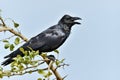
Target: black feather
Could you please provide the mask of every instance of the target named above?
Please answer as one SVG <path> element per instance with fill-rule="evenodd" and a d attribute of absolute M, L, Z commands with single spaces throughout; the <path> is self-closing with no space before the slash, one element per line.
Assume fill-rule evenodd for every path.
<path fill-rule="evenodd" d="M 71 27 L 76 24 L 79 24 L 79 22 L 75 22 L 75 20 L 81 19 L 78 17 L 72 17 L 68 15 L 64 15 L 60 20 L 57 25 L 55 25 L 49 28 L 36 36 L 32 38 L 22 46 L 21 47 L 25 49 L 23 50 L 31 50 L 27 47 L 30 47 L 34 50 L 39 50 L 40 54 L 42 53 L 40 52 L 49 52 L 54 50 L 61 46 L 68 37 L 71 31 Z M 13 58 L 17 56 L 18 55 L 24 56 L 22 52 L 21 53 L 20 48 L 17 49 L 17 50 L 6 56 L 3 58 L 8 58 L 7 60 L 2 63 L 2 65 L 7 65 L 14 61 Z"/>

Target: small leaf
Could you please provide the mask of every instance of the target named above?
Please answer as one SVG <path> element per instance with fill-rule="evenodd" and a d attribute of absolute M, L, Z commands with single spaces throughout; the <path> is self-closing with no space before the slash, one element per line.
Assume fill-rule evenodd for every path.
<path fill-rule="evenodd" d="M 19 65 L 18 66 L 19 70 L 22 71 L 24 70 L 24 66 L 21 64 Z"/>
<path fill-rule="evenodd" d="M 55 53 L 59 54 L 59 51 L 58 50 L 54 50 Z"/>
<path fill-rule="evenodd" d="M 59 62 L 62 63 L 66 60 L 64 59 L 63 59 Z"/>
<path fill-rule="evenodd" d="M 3 71 L 3 69 L 0 65 L 0 71 Z"/>
<path fill-rule="evenodd" d="M 17 37 L 14 42 L 17 46 L 20 42 L 20 38 Z"/>
<path fill-rule="evenodd" d="M 3 78 L 3 73 L 4 72 L 0 71 L 0 78 Z"/>
<path fill-rule="evenodd" d="M 29 73 L 30 74 L 33 72 L 30 70 Z"/>
<path fill-rule="evenodd" d="M 14 21 L 14 26 L 15 28 L 19 27 L 19 24 L 15 22 Z"/>
<path fill-rule="evenodd" d="M 25 56 L 27 55 L 24 56 L 25 60 L 30 60 L 30 56 Z"/>
<path fill-rule="evenodd" d="M 42 78 L 38 78 L 37 80 L 42 80 Z"/>
<path fill-rule="evenodd" d="M 15 66 L 11 68 L 11 71 L 14 72 L 18 72 L 18 68 Z"/>
<path fill-rule="evenodd" d="M 32 61 L 31 60 L 30 65 L 34 65 L 33 66 L 37 64 L 39 62 L 37 61 Z"/>
<path fill-rule="evenodd" d="M 55 62 L 57 66 L 61 63 L 60 62 L 59 60 L 55 60 L 57 61 Z"/>
<path fill-rule="evenodd" d="M 53 74 L 49 71 L 46 75 L 44 75 L 45 78 L 49 77 Z"/>
<path fill-rule="evenodd" d="M 10 46 L 10 51 L 13 51 L 14 49 L 14 45 L 12 43 Z"/>
<path fill-rule="evenodd" d="M 44 70 L 40 69 L 39 71 L 38 69 L 38 73 L 44 75 L 46 74 Z"/>
<path fill-rule="evenodd" d="M 39 55 L 39 51 L 38 49 L 35 53 L 35 55 Z"/>
<path fill-rule="evenodd" d="M 5 75 L 7 75 L 9 78 L 11 74 L 12 73 L 8 70 L 4 71 Z"/>
<path fill-rule="evenodd" d="M 46 57 L 48 55 L 46 53 L 42 53 L 41 55 L 42 57 Z"/>
<path fill-rule="evenodd" d="M 13 60 L 17 61 L 17 57 L 14 57 Z"/>
<path fill-rule="evenodd" d="M 30 52 L 29 54 L 30 58 L 34 58 L 35 56 L 34 52 Z"/>
<path fill-rule="evenodd" d="M 9 43 L 9 41 L 7 40 L 2 40 L 4 41 L 2 42 Z"/>
<path fill-rule="evenodd" d="M 19 50 L 23 53 L 26 52 L 23 50 L 25 49 L 21 47 Z"/>
<path fill-rule="evenodd" d="M 7 49 L 11 46 L 10 45 L 8 42 L 7 44 L 5 44 L 4 48 Z"/>

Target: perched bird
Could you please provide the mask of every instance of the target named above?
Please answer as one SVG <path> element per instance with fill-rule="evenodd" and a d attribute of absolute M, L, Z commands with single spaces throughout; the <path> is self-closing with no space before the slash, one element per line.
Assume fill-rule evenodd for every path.
<path fill-rule="evenodd" d="M 20 47 L 16 50 L 10 54 L 4 57 L 5 58 L 7 58 L 7 60 L 6 60 L 1 64 L 5 66 L 9 64 L 15 60 L 12 59 L 18 55 L 24 56 L 24 55 L 20 50 L 21 47 L 25 49 L 23 50 L 30 50 L 31 47 L 33 50 L 39 50 L 40 53 L 39 54 L 43 53 L 41 52 L 49 52 L 54 50 L 61 46 L 63 44 L 70 34 L 72 26 L 76 24 L 82 24 L 78 22 L 75 21 L 77 20 L 81 20 L 81 18 L 77 17 L 73 17 L 69 15 L 64 15 L 56 25 L 54 25 L 42 32 L 36 36 L 32 38 L 27 42 Z"/>

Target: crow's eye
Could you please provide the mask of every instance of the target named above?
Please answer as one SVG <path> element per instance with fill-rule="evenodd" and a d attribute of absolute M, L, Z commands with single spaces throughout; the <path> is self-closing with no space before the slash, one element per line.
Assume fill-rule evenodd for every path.
<path fill-rule="evenodd" d="M 66 20 L 71 20 L 71 18 L 69 17 L 67 17 Z"/>
<path fill-rule="evenodd" d="M 65 18 L 66 20 L 70 20 L 72 18 L 70 16 L 66 16 Z"/>

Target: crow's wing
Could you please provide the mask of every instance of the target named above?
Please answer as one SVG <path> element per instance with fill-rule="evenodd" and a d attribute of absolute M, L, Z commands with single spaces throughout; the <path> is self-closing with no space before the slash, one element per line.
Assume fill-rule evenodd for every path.
<path fill-rule="evenodd" d="M 61 45 L 64 39 L 65 35 L 65 33 L 60 29 L 46 29 L 48 30 L 44 31 L 38 35 L 30 39 L 30 41 L 28 41 L 25 45 L 24 43 L 23 48 L 26 47 L 30 47 L 34 50 L 40 50 L 41 52 L 45 52 L 52 51 L 50 50 L 58 47 L 60 46 L 58 45 Z"/>
<path fill-rule="evenodd" d="M 42 33 L 32 38 L 26 43 L 21 47 L 28 49 L 27 48 L 31 47 L 29 48 L 32 48 L 34 50 L 35 50 L 40 47 L 44 45 L 44 41 L 42 39 L 43 37 L 44 39 L 45 35 L 46 34 Z M 41 40 L 40 38 L 41 37 Z"/>
<path fill-rule="evenodd" d="M 48 52 L 53 50 L 57 48 L 62 44 L 63 44 L 67 37 L 64 32 L 60 29 L 52 28 L 50 28 L 46 30 L 36 36 L 32 38 L 26 43 L 22 46 L 20 46 L 26 50 L 30 50 L 31 47 L 33 50 L 39 50 L 41 52 Z M 17 56 L 18 55 L 24 56 L 20 50 L 20 48 L 17 49 L 17 50 L 8 55 L 3 58 L 6 58 L 11 57 L 12 58 Z"/>

